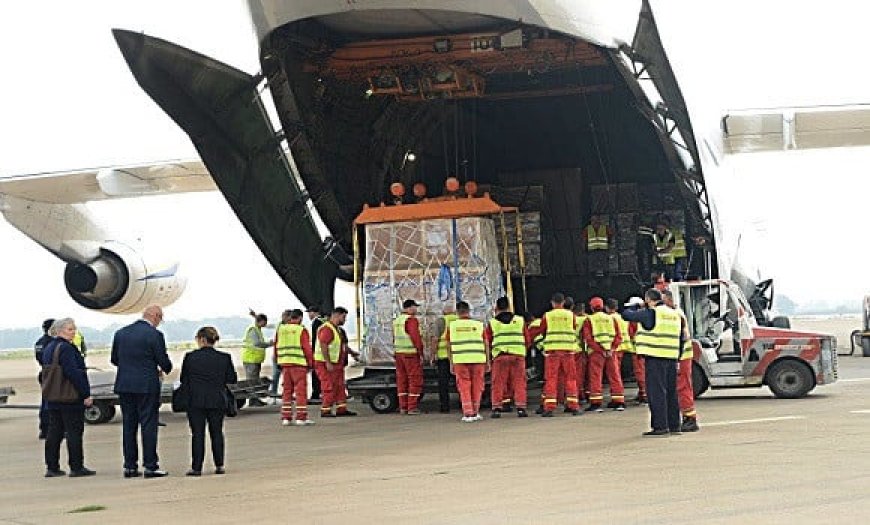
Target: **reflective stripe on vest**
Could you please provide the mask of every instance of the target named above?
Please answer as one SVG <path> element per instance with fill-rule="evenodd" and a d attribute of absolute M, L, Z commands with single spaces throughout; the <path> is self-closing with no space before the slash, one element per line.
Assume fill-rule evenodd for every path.
<path fill-rule="evenodd" d="M 450 324 L 459 317 L 455 314 L 444 314 L 443 318 L 444 322 L 444 329 L 440 335 L 438 343 L 437 356 L 438 359 L 445 359 L 449 358 L 449 345 L 447 339 L 447 335 Z"/>
<path fill-rule="evenodd" d="M 394 353 L 399 354 L 416 354 L 417 351 L 410 336 L 407 333 L 405 329 L 405 322 L 412 317 L 402 312 L 393 322 L 393 343 Z"/>
<path fill-rule="evenodd" d="M 493 334 L 491 349 L 493 358 L 503 353 L 516 355 L 525 356 L 526 350 L 524 332 L 524 319 L 519 316 L 514 316 L 509 324 L 503 323 L 494 318 L 488 322 Z"/>
<path fill-rule="evenodd" d="M 341 351 L 341 340 L 339 330 L 330 322 L 326 320 L 318 329 L 318 334 L 324 329 L 332 331 L 333 337 L 328 346 L 328 353 L 330 362 L 335 363 L 339 362 Z M 316 344 L 316 348 L 314 352 L 314 360 L 317 362 L 324 362 L 324 359 L 322 355 L 321 344 L 318 337 Z"/>
<path fill-rule="evenodd" d="M 677 360 L 680 355 L 680 346 L 679 342 L 681 331 L 681 319 L 679 314 L 668 306 L 660 305 L 655 308 L 656 321 L 653 330 L 647 331 L 639 322 L 635 340 L 637 354 L 648 356 L 672 359 Z"/>
<path fill-rule="evenodd" d="M 277 349 L 277 363 L 280 364 L 307 366 L 307 361 L 302 347 L 301 338 L 305 328 L 300 324 L 282 324 L 278 326 L 277 335 L 278 344 Z"/>
<path fill-rule="evenodd" d="M 241 354 L 242 362 L 250 364 L 261 364 L 265 359 L 265 349 L 257 347 L 253 343 L 253 332 L 255 331 L 259 337 L 255 340 L 260 341 L 264 341 L 261 328 L 255 325 L 253 325 L 248 327 L 245 333 L 245 337 L 243 343 L 243 349 Z"/>
<path fill-rule="evenodd" d="M 597 232 L 593 225 L 589 224 L 586 229 L 587 239 L 587 251 L 608 250 L 609 246 L 608 237 L 607 226 L 603 224 L 599 226 Z"/>
<path fill-rule="evenodd" d="M 614 327 L 614 319 L 609 315 L 603 312 L 595 312 L 589 317 L 590 321 L 594 340 L 607 351 L 610 351 L 617 332 Z"/>
<path fill-rule="evenodd" d="M 454 364 L 461 364 L 486 363 L 486 351 L 483 337 L 484 327 L 483 323 L 479 321 L 471 319 L 457 319 L 450 324 L 449 330 L 449 335 L 452 358 Z"/>
<path fill-rule="evenodd" d="M 688 360 L 693 359 L 694 355 L 693 343 L 691 339 L 688 339 L 684 344 L 682 353 L 680 357 L 681 360 Z"/>
<path fill-rule="evenodd" d="M 654 234 L 654 239 L 655 247 L 657 251 L 666 249 L 673 239 L 672 233 L 667 229 L 664 238 L 660 238 L 658 234 Z M 664 264 L 674 264 L 673 248 L 670 253 L 666 252 L 658 255 L 660 261 Z"/>
<path fill-rule="evenodd" d="M 687 249 L 685 241 L 684 233 L 675 230 L 673 233 L 674 245 L 671 254 L 674 259 L 683 258 L 687 257 Z"/>
<path fill-rule="evenodd" d="M 579 350 L 574 323 L 575 321 L 574 314 L 566 309 L 558 308 L 546 312 L 544 316 L 547 326 L 543 346 L 544 352 L 553 351 L 575 351 L 575 348 Z"/>
<path fill-rule="evenodd" d="M 615 312 L 612 315 L 617 321 L 620 330 L 621 340 L 619 351 L 634 353 L 635 351 L 634 345 L 629 334 L 629 323 L 623 319 L 621 315 Z"/>

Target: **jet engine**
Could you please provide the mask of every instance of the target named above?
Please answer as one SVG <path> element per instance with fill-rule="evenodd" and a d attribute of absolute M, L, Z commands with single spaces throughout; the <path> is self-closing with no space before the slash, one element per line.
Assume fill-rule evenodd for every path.
<path fill-rule="evenodd" d="M 101 245 L 98 256 L 89 262 L 68 261 L 64 273 L 64 280 L 67 291 L 74 300 L 83 307 L 108 313 L 123 314 L 139 312 L 149 305 L 154 304 L 165 306 L 177 300 L 184 291 L 186 279 L 178 274 L 178 263 L 166 264 L 149 264 L 136 250 L 125 244 L 112 241 Z"/>

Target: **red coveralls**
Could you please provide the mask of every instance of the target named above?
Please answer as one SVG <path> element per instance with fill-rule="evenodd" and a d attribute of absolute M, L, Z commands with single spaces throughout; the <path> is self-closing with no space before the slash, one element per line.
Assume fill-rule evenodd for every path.
<path fill-rule="evenodd" d="M 300 339 L 304 354 L 309 366 L 303 366 L 288 364 L 283 364 L 281 368 L 282 378 L 282 403 L 281 416 L 283 420 L 292 420 L 292 403 L 295 397 L 296 407 L 296 419 L 300 421 L 307 421 L 307 380 L 308 370 L 312 367 L 313 361 L 312 348 L 308 331 L 304 330 L 301 334 Z M 275 359 L 277 363 L 277 351 L 280 341 L 276 332 L 275 351 Z"/>
<path fill-rule="evenodd" d="M 315 369 L 321 382 L 321 394 L 322 398 L 321 415 L 330 413 L 334 403 L 337 407 L 337 413 L 343 413 L 347 411 L 346 393 L 344 377 L 344 366 L 346 351 L 346 342 L 342 341 L 341 352 L 337 363 L 332 363 L 332 371 L 328 370 L 325 362 L 315 362 Z M 320 346 L 328 347 L 335 335 L 325 322 L 318 331 L 317 338 Z M 321 347 L 315 350 L 321 352 Z"/>
<path fill-rule="evenodd" d="M 635 376 L 638 387 L 637 401 L 646 401 L 646 383 L 644 357 L 636 352 L 632 354 L 632 362 Z M 632 340 L 634 340 L 638 327 L 637 322 L 629 322 L 629 335 Z"/>
<path fill-rule="evenodd" d="M 417 351 L 416 355 L 395 353 L 397 389 L 400 411 L 404 413 L 410 410 L 417 410 L 419 402 L 423 389 L 423 370 L 422 365 L 423 343 L 419 328 L 419 320 L 415 317 L 409 317 L 406 321 L 404 327 L 406 333 L 411 339 Z"/>
<path fill-rule="evenodd" d="M 485 375 L 487 363 L 453 363 L 453 369 L 456 381 L 456 385 L 460 398 L 462 404 L 463 416 L 468 417 L 479 415 L 482 395 L 485 385 Z M 448 329 L 446 336 L 448 343 L 450 342 L 450 330 Z"/>
<path fill-rule="evenodd" d="M 603 374 L 606 372 L 610 386 L 611 402 L 624 404 L 624 390 L 618 361 L 617 352 L 622 340 L 617 319 L 611 319 L 616 333 L 610 348 L 605 349 L 594 338 L 591 319 L 587 318 L 582 329 L 583 338 L 590 352 L 588 356 L 589 370 L 589 393 L 590 406 L 595 407 L 603 405 Z M 610 351 L 610 356 L 605 355 L 605 351 Z"/>
<path fill-rule="evenodd" d="M 513 401 L 518 409 L 525 409 L 527 405 L 527 384 L 525 370 L 525 356 L 514 354 L 503 353 L 493 357 L 491 368 L 491 408 L 496 409 Z M 487 324 L 484 333 L 484 338 L 487 344 L 491 346 L 493 339 L 493 332 L 491 326 Z M 523 332 L 526 348 L 530 347 L 532 340 L 528 328 L 524 327 Z M 508 313 L 509 317 L 508 322 L 512 319 L 514 314 Z M 495 322 L 502 322 L 497 315 Z"/>
<path fill-rule="evenodd" d="M 576 359 L 572 348 L 558 349 L 554 348 L 545 352 L 544 411 L 555 411 L 560 382 L 563 381 L 566 398 L 566 408 L 572 410 L 579 409 L 577 390 L 577 382 Z M 550 312 L 543 316 L 540 326 L 531 330 L 531 338 L 544 334 L 546 346 L 547 318 Z M 576 332 L 576 318 L 574 318 L 571 329 Z"/>
<path fill-rule="evenodd" d="M 694 361 L 692 357 L 683 357 L 682 354 L 678 364 L 677 386 L 678 402 L 683 416 L 689 418 L 693 418 L 697 417 L 694 402 L 694 398 L 692 380 L 692 369 Z M 693 356 L 694 348 L 691 353 L 683 354 Z"/>

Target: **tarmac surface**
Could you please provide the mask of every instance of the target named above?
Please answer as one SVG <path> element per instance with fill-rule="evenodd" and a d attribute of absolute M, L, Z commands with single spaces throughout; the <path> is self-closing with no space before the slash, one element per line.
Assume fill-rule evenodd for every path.
<path fill-rule="evenodd" d="M 650 420 L 645 406 L 631 406 L 627 412 L 519 419 L 513 414 L 472 424 L 460 423 L 458 413 L 414 416 L 376 415 L 367 407 L 352 403 L 359 417 L 323 420 L 310 427 L 281 427 L 277 406 L 243 409 L 239 417 L 227 421 L 227 475 L 213 476 L 208 453 L 203 478 L 185 478 L 189 463 L 189 434 L 185 416 L 163 408 L 159 447 L 161 466 L 172 473 L 167 479 L 122 479 L 120 415 L 108 424 L 85 427 L 85 463 L 99 473 L 96 477 L 44 479 L 42 441 L 37 441 L 35 410 L 0 408 L 0 523 L 232 523 L 262 521 L 300 523 L 749 523 L 866 522 L 870 507 L 870 359 L 842 357 L 839 383 L 819 387 L 803 400 L 778 400 L 766 389 L 710 391 L 698 401 L 701 432 L 663 438 L 642 438 Z M 36 402 L 36 380 L 3 363 L 0 384 L 14 386 L 20 391 L 9 403 L 23 404 Z M 106 507 L 93 512 L 70 513 L 85 506 Z M 436 401 L 428 396 L 423 407 L 436 412 Z M 841 347 L 849 343 L 840 335 Z"/>

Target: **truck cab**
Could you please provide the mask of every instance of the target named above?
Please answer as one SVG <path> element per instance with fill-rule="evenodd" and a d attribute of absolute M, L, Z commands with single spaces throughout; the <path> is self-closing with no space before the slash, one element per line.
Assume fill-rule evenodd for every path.
<path fill-rule="evenodd" d="M 692 377 L 695 397 L 700 396 L 709 388 L 758 387 L 767 385 L 778 398 L 797 398 L 805 396 L 818 385 L 834 383 L 837 378 L 836 338 L 830 335 L 763 326 L 756 319 L 744 294 L 734 282 L 713 280 L 670 283 L 669 288 L 673 294 L 675 303 L 685 314 L 693 341 L 694 352 Z"/>

